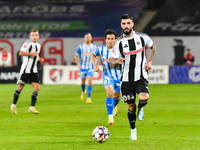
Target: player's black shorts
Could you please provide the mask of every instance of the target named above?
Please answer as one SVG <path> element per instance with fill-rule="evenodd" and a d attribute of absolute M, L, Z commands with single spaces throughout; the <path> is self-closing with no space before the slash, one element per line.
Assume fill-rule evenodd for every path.
<path fill-rule="evenodd" d="M 137 81 L 122 82 L 121 86 L 121 90 L 122 98 L 124 102 L 125 103 L 126 103 L 130 104 L 135 103 L 136 96 L 136 92 L 138 94 L 142 92 L 150 94 L 149 93 L 148 82 L 146 79 L 142 79 Z"/>
<path fill-rule="evenodd" d="M 24 83 L 30 83 L 35 82 L 36 83 L 40 83 L 39 74 L 38 73 L 34 73 L 26 74 L 28 73 L 23 73 L 22 75 L 21 73 L 18 79 L 17 84 L 24 85 L 26 84 Z"/>

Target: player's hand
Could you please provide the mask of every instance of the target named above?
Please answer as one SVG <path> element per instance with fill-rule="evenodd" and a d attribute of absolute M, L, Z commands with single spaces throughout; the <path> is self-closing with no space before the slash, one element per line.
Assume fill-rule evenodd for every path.
<path fill-rule="evenodd" d="M 43 63 L 44 63 L 44 59 L 40 57 L 40 62 Z"/>
<path fill-rule="evenodd" d="M 80 64 L 77 64 L 78 68 L 81 69 L 81 68 Z"/>
<path fill-rule="evenodd" d="M 119 58 L 117 61 L 118 64 L 123 64 L 124 62 L 124 58 Z"/>
<path fill-rule="evenodd" d="M 94 71 L 99 73 L 101 70 L 100 71 L 99 67 L 94 67 Z"/>
<path fill-rule="evenodd" d="M 151 63 L 150 61 L 146 63 L 144 67 L 144 69 L 149 71 L 150 69 L 151 71 L 152 66 L 151 68 L 152 62 Z"/>

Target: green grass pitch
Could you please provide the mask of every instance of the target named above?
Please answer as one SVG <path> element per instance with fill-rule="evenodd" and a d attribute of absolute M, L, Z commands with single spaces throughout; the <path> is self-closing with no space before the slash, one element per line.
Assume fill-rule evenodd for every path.
<path fill-rule="evenodd" d="M 130 134 L 130 130 L 127 115 L 127 104 L 124 104 L 121 100 L 118 106 L 118 114 L 112 127 L 107 125 L 108 120 L 105 102 L 106 93 L 102 85 L 93 85 L 92 104 L 87 104 L 80 100 L 81 89 L 79 85 L 41 85 L 36 108 L 41 113 L 37 115 L 27 112 L 31 101 L 32 85 L 27 84 L 21 94 L 17 106 L 18 115 L 13 115 L 10 111 L 10 106 L 12 102 L 14 92 L 17 86 L 16 84 L 0 84 L 0 103 L 0 150 L 191 150 L 200 149 L 200 99 L 199 84 L 180 84 L 158 85 L 149 85 L 150 93 L 149 103 L 144 108 L 145 117 L 143 121 L 136 121 L 136 126 L 138 134 L 138 141 L 133 141 L 129 140 Z M 101 125 L 106 126 L 110 132 L 110 136 L 107 142 L 103 143 L 98 143 L 93 140 L 92 136 L 92 132 L 95 127 Z"/>

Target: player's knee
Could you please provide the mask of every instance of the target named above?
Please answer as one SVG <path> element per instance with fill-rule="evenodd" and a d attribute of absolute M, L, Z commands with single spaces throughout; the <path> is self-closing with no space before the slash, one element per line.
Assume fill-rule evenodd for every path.
<path fill-rule="evenodd" d="M 147 100 L 149 98 L 149 94 L 147 93 L 139 93 L 138 98 L 141 100 Z"/>
<path fill-rule="evenodd" d="M 113 92 L 111 91 L 107 91 L 107 97 L 111 97 L 109 98 L 113 97 Z"/>
<path fill-rule="evenodd" d="M 36 86 L 34 87 L 34 91 L 38 92 L 40 88 L 39 84 L 38 86 Z"/>
<path fill-rule="evenodd" d="M 139 107 L 143 107 L 148 103 L 148 99 L 144 100 L 139 100 Z"/>
<path fill-rule="evenodd" d="M 128 108 L 130 111 L 135 112 L 136 110 L 135 104 L 134 103 L 132 104 L 128 104 Z"/>

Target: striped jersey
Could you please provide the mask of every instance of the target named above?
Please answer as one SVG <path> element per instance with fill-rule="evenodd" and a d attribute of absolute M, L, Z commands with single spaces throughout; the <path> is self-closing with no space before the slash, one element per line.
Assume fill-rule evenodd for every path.
<path fill-rule="evenodd" d="M 147 34 L 136 32 L 134 32 L 133 36 L 129 38 L 125 38 L 123 34 L 116 42 L 115 45 L 115 50 L 113 54 L 114 59 L 115 58 L 119 58 L 123 57 L 125 60 L 123 65 L 122 68 L 123 71 L 121 80 L 124 81 L 136 81 L 142 79 L 147 79 L 148 81 L 148 71 L 144 69 L 144 67 L 147 62 L 145 52 L 145 45 L 149 47 L 153 46 L 153 42 Z"/>
<path fill-rule="evenodd" d="M 103 64 L 103 74 L 106 74 L 112 78 L 116 81 L 120 82 L 121 74 L 122 73 L 121 69 L 121 65 L 119 65 L 115 68 L 111 65 L 113 64 L 109 62 L 109 58 L 113 57 L 112 56 L 113 49 L 108 49 L 106 45 L 101 46 L 97 47 L 94 53 L 95 56 L 97 56 L 101 55 L 101 57 Z"/>
<path fill-rule="evenodd" d="M 96 49 L 96 45 L 95 45 L 91 43 L 89 46 L 84 43 L 83 43 L 79 45 L 77 49 L 76 55 L 79 55 L 79 64 L 80 62 L 81 69 L 93 69 L 93 65 L 91 56 L 95 49 Z"/>
<path fill-rule="evenodd" d="M 22 62 L 20 73 L 36 73 L 38 72 L 37 65 L 38 56 L 22 56 L 22 60 L 23 64 Z M 39 43 L 36 43 L 32 42 L 30 39 L 26 41 L 22 46 L 20 50 L 21 51 L 28 52 L 26 53 L 33 52 L 38 52 L 39 55 L 41 46 Z"/>

